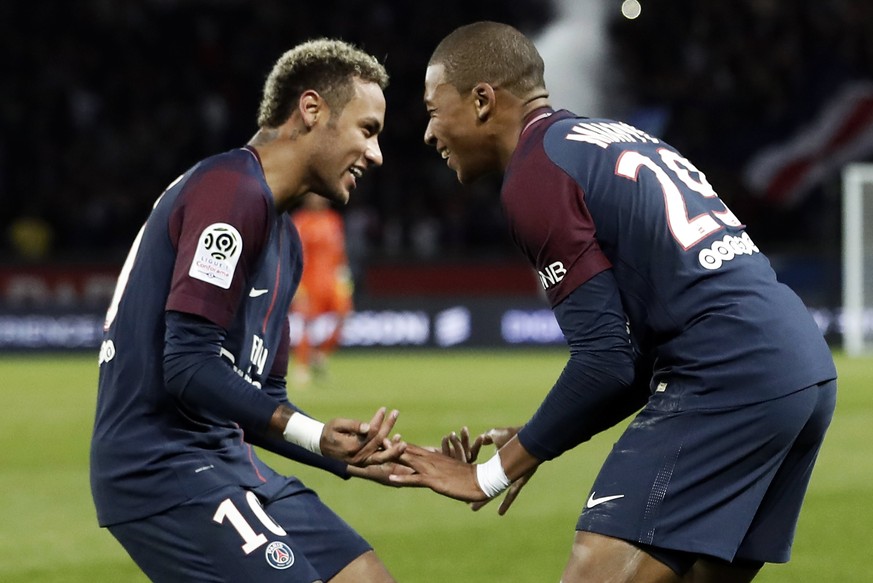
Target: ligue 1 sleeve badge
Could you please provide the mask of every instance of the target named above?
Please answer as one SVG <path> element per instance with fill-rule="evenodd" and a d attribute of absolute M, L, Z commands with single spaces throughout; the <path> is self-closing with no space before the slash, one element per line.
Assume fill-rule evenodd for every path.
<path fill-rule="evenodd" d="M 268 564 L 275 569 L 286 569 L 292 566 L 295 560 L 293 552 L 287 544 L 281 541 L 274 541 L 268 545 L 265 551 L 265 557 Z"/>
<path fill-rule="evenodd" d="M 217 286 L 223 289 L 229 289 L 231 285 L 236 266 L 242 251 L 243 243 L 241 235 L 237 229 L 228 223 L 215 223 L 205 228 L 199 238 L 189 271 L 191 277 Z"/>

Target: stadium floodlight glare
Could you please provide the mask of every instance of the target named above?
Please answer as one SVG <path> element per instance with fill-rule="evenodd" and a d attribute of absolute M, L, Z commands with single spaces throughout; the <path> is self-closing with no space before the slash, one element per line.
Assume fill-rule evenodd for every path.
<path fill-rule="evenodd" d="M 856 356 L 873 352 L 873 334 L 871 330 L 871 313 L 873 309 L 873 163 L 854 163 L 846 166 L 843 171 L 843 309 L 842 325 L 844 349 L 849 356 Z"/>

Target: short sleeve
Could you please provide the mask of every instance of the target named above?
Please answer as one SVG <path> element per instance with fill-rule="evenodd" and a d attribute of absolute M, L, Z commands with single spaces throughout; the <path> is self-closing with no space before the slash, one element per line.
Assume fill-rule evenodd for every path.
<path fill-rule="evenodd" d="M 258 177 L 239 168 L 216 166 L 199 171 L 188 183 L 170 217 L 169 233 L 176 250 L 176 261 L 166 309 L 200 316 L 226 329 L 230 326 L 248 282 L 251 271 L 256 264 L 268 237 L 271 212 L 265 185 Z"/>

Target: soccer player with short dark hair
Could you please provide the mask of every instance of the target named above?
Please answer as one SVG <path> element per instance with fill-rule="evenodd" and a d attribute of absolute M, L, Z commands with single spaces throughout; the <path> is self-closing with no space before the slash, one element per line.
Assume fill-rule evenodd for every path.
<path fill-rule="evenodd" d="M 387 72 L 375 58 L 342 41 L 322 39 L 301 44 L 281 56 L 267 79 L 258 118 L 259 130 L 246 146 L 204 159 L 175 180 L 156 201 L 124 264 L 106 320 L 100 356 L 99 392 L 91 450 L 91 482 L 99 523 L 109 529 L 144 572 L 154 581 L 282 581 L 387 582 L 394 581 L 368 544 L 297 478 L 280 475 L 256 457 L 252 444 L 345 477 L 360 476 L 383 482 L 405 443 L 388 437 L 398 415 L 380 408 L 369 423 L 339 418 L 323 424 L 298 411 L 288 400 L 285 385 L 289 346 L 287 310 L 302 274 L 301 242 L 286 211 L 310 191 L 344 205 L 362 174 L 383 162 L 378 140 L 384 121 Z"/>
<path fill-rule="evenodd" d="M 456 29 L 437 46 L 426 70 L 424 100 L 430 118 L 424 136 L 464 184 L 492 171 L 504 174 L 501 198 L 515 242 L 535 268 L 571 351 L 566 367 L 536 413 L 521 429 L 481 436 L 470 452 L 489 439 L 501 447 L 491 461 L 473 465 L 411 445 L 400 459 L 419 473 L 391 478 L 398 485 L 424 485 L 451 497 L 480 503 L 524 482 L 542 461 L 552 459 L 643 407 L 607 456 L 582 512 L 562 582 L 749 582 L 765 562 L 787 562 L 798 517 L 811 472 L 835 406 L 836 370 L 823 336 L 798 296 L 778 281 L 766 257 L 695 165 L 662 140 L 619 121 L 587 118 L 551 108 L 543 79 L 544 64 L 532 42 L 511 26 L 484 21 Z"/>

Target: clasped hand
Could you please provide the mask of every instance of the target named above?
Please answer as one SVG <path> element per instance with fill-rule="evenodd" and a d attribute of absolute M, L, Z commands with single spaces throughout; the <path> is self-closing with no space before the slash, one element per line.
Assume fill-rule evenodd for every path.
<path fill-rule="evenodd" d="M 379 408 L 368 424 L 356 420 L 341 418 L 335 418 L 326 423 L 323 429 L 320 441 L 320 447 L 323 455 L 343 461 L 352 466 L 361 467 L 378 465 L 398 460 L 408 445 L 397 435 L 390 439 L 388 437 L 396 422 L 399 414 L 396 409 L 386 415 L 386 407 Z"/>
<path fill-rule="evenodd" d="M 470 503 L 471 510 L 478 510 L 490 501 L 479 486 L 476 475 L 475 463 L 483 445 L 493 445 L 499 450 L 517 434 L 518 428 L 494 428 L 480 435 L 471 443 L 469 431 L 465 426 L 459 434 L 453 433 L 443 438 L 440 450 L 409 445 L 400 457 L 399 463 L 413 472 L 394 473 L 389 477 L 390 483 L 401 486 L 427 487 L 443 495 Z M 499 515 L 505 514 L 529 479 L 537 471 L 535 467 L 528 472 L 515 480 L 508 490 L 498 510 Z"/>

